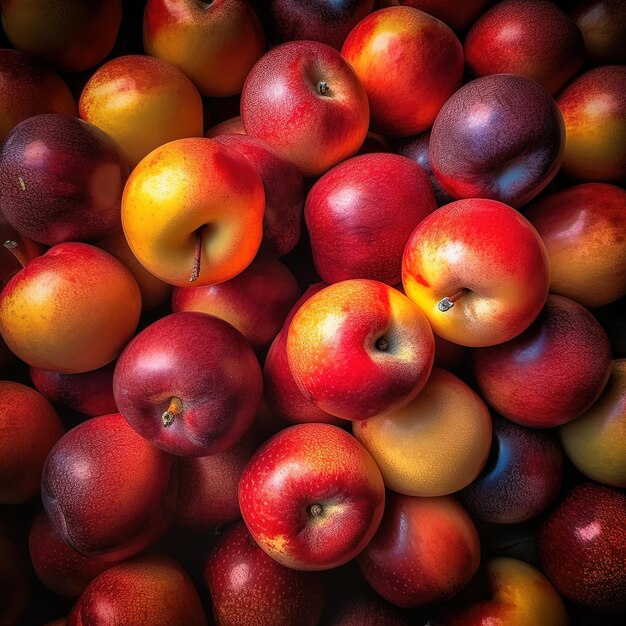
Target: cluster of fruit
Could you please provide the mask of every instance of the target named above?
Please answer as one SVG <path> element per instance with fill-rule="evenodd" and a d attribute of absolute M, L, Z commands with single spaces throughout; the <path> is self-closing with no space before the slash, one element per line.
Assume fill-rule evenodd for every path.
<path fill-rule="evenodd" d="M 0 624 L 243 626 L 359 625 L 536 626 L 619 624 L 626 613 L 626 362 L 624 305 L 626 289 L 626 3 L 619 0 L 471 0 L 145 0 L 0 0 L 3 30 L 0 51 L 0 334 Z"/>

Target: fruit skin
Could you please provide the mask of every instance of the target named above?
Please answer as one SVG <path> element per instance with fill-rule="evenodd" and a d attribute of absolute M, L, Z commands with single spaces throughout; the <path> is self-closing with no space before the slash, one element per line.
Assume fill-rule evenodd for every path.
<path fill-rule="evenodd" d="M 540 0 L 503 0 L 490 9 L 475 22 L 465 38 L 464 49 L 467 66 L 474 77 L 501 73 L 518 74 L 537 81 L 551 94 L 556 93 L 582 67 L 585 57 L 585 48 L 582 34 L 572 19 L 554 3 Z"/>
<path fill-rule="evenodd" d="M 113 389 L 117 407 L 133 429 L 161 450 L 183 456 L 206 456 L 228 449 L 239 440 L 250 426 L 258 410 L 262 395 L 262 373 L 253 350 L 240 332 L 221 318 L 199 312 L 178 312 L 161 318 L 135 336 L 118 359 L 114 374 Z M 182 404 L 178 409 L 169 409 L 174 397 Z M 163 415 L 172 410 L 169 422 Z"/>
<path fill-rule="evenodd" d="M 250 163 L 234 149 L 205 138 L 188 138 L 170 142 L 154 150 L 135 167 L 127 182 L 122 199 L 122 222 L 125 234 L 132 251 L 144 267 L 164 281 L 175 286 L 190 286 L 196 243 L 196 231 L 201 234 L 201 262 L 199 275 L 192 286 L 200 286 L 225 281 L 242 272 L 253 260 L 261 244 L 264 207 L 264 191 L 262 181 Z"/>
<path fill-rule="evenodd" d="M 79 99 L 79 112 L 81 118 L 102 129 L 117 141 L 124 152 L 132 168 L 153 150 L 170 141 L 188 137 L 201 136 L 203 131 L 203 107 L 201 97 L 193 83 L 177 68 L 159 59 L 144 55 L 125 55 L 110 60 L 95 71 L 84 86 Z"/>
<path fill-rule="evenodd" d="M 28 118 L 16 126 L 7 136 L 0 152 L 0 184 L 3 190 L 0 206 L 7 221 L 19 231 L 31 239 L 50 246 L 67 241 L 90 241 L 112 234 L 120 229 L 120 202 L 123 188 L 129 173 L 128 162 L 113 139 L 96 127 L 76 118 L 54 113 L 47 113 Z"/>
<path fill-rule="evenodd" d="M 626 570 L 623 565 L 626 560 L 626 495 L 621 491 L 593 483 L 583 483 L 574 487 L 544 521 L 537 532 L 537 548 L 542 569 L 560 593 L 575 602 L 600 613 L 620 614 L 626 611 Z"/>
<path fill-rule="evenodd" d="M 208 138 L 215 138 L 219 136 L 234 134 L 245 134 L 241 117 L 238 115 L 231 118 L 229 118 L 211 127 L 205 132 L 204 136 Z"/>
<path fill-rule="evenodd" d="M 254 540 L 243 522 L 238 522 L 227 530 L 220 539 L 218 544 L 208 556 L 204 568 L 204 578 L 211 597 L 211 601 L 216 621 L 222 626 L 237 626 L 243 624 L 271 624 L 275 626 L 290 626 L 297 624 L 304 626 L 315 626 L 319 621 L 325 598 L 325 591 L 320 573 L 298 571 L 284 567 L 265 553 Z"/>
<path fill-rule="evenodd" d="M 380 468 L 387 488 L 412 496 L 439 496 L 453 493 L 466 486 L 477 477 L 486 462 L 490 447 L 492 430 L 490 414 L 484 403 L 472 389 L 455 376 L 444 370 L 433 368 L 425 387 L 411 402 L 400 409 L 352 424 L 353 434 L 368 450 Z"/>
<path fill-rule="evenodd" d="M 135 331 L 141 310 L 141 298 L 139 288 L 131 273 L 116 258 L 93 246 L 82 243 L 62 243 L 51 248 L 43 255 L 34 259 L 6 285 L 0 297 L 0 331 L 9 348 L 21 359 L 32 366 L 64 373 L 80 373 L 96 369 L 109 363 L 117 357 Z"/>
<path fill-rule="evenodd" d="M 202 604 L 192 581 L 184 569 L 168 555 L 150 554 L 121 564 L 109 569 L 91 582 L 71 611 L 66 626 L 87 626 L 91 624 L 100 624 L 108 626 L 115 624 L 159 624 L 159 626 L 206 626 L 207 622 Z"/>
<path fill-rule="evenodd" d="M 558 429 L 565 453 L 572 463 L 586 476 L 598 482 L 620 488 L 626 488 L 626 423 L 626 359 L 617 359 L 612 362 L 610 378 L 598 399 L 584 414 Z"/>
<path fill-rule="evenodd" d="M 570 187 L 562 191 L 545 196 L 523 212 L 537 230 L 546 247 L 550 266 L 550 292 L 568 297 L 589 308 L 604 306 L 626 295 L 626 242 L 622 236 L 626 223 L 626 191 L 618 186 L 602 183 L 588 183 Z"/>
<path fill-rule="evenodd" d="M 368 544 L 380 522 L 385 504 L 385 488 L 379 469 L 365 448 L 350 434 L 331 424 L 312 423 L 294 425 L 280 431 L 259 448 L 246 467 L 239 484 L 239 500 L 242 516 L 249 531 L 263 550 L 282 565 L 299 570 L 319 570 L 335 568 L 351 560 Z"/>
<path fill-rule="evenodd" d="M 342 604 L 329 615 L 330 621 L 326 622 L 327 626 L 409 626 L 409 620 L 394 607 L 369 589 L 365 594 L 347 596 Z"/>
<path fill-rule="evenodd" d="M 574 7 L 571 16 L 581 31 L 584 39 L 585 49 L 587 58 L 594 66 L 613 63 L 626 64 L 626 52 L 622 44 L 626 33 L 626 7 L 621 0 L 589 0 Z"/>
<path fill-rule="evenodd" d="M 25 119 L 44 113 L 56 113 L 71 116 L 77 116 L 77 104 L 67 85 L 58 74 L 35 56 L 15 50 L 7 49 L 0 49 L 0 142 L 2 142 L 8 133 L 19 123 Z"/>
<path fill-rule="evenodd" d="M 20 383 L 9 381 L 0 381 L 0 430 L 2 434 L 0 441 L 0 505 L 24 503 L 36 497 L 39 491 L 42 469 L 47 456 L 54 445 L 64 433 L 65 429 L 59 416 L 47 399 L 37 391 Z"/>
<path fill-rule="evenodd" d="M 501 201 L 515 208 L 522 206 L 536 196 L 552 181 L 562 163 L 565 140 L 565 127 L 562 114 L 552 97 L 536 82 L 522 76 L 507 74 L 495 74 L 476 79 L 464 85 L 443 105 L 433 125 L 430 141 L 430 159 L 433 172 L 445 190 L 456 198 L 487 198 Z"/>
<path fill-rule="evenodd" d="M 2 24 L 5 33 L 15 48 L 44 59 L 59 69 L 68 72 L 79 72 L 99 64 L 112 50 L 117 36 L 122 17 L 122 0 L 93 0 L 88 3 L 78 0 L 1 0 Z"/>
<path fill-rule="evenodd" d="M 427 176 L 423 170 L 409 159 L 394 154 L 374 153 L 351 158 L 334 167 L 317 181 L 307 195 L 304 214 L 310 238 L 315 268 L 322 280 L 329 284 L 355 278 L 366 278 L 394 285 L 401 281 L 401 261 L 404 248 L 410 235 L 421 220 L 437 208 Z M 384 197 L 384 210 L 380 209 Z"/>
<path fill-rule="evenodd" d="M 143 42 L 146 53 L 168 62 L 182 70 L 194 83 L 204 96 L 221 97 L 237 94 L 241 92 L 247 74 L 265 50 L 265 36 L 257 15 L 247 0 L 220 0 L 199 2 L 195 0 L 148 0 L 145 6 L 143 24 Z"/>
<path fill-rule="evenodd" d="M 472 23 L 487 4 L 489 0 L 467 0 L 460 4 L 457 0 L 399 0 L 399 4 L 415 8 L 423 11 L 443 21 L 456 31 L 462 30 Z M 386 1 L 395 3 L 395 0 L 388 0 Z"/>
<path fill-rule="evenodd" d="M 241 96 L 241 117 L 246 134 L 265 140 L 278 155 L 293 162 L 305 176 L 319 176 L 336 164 L 356 153 L 365 139 L 369 123 L 369 106 L 366 92 L 352 67 L 338 51 L 322 43 L 309 41 L 294 41 L 277 46 L 265 54 L 255 65 L 247 76 Z M 320 83 L 326 83 L 327 91 L 320 93 Z"/>
<path fill-rule="evenodd" d="M 405 248 L 402 264 L 402 280 L 405 293 L 418 305 L 428 318 L 435 334 L 449 341 L 467 346 L 482 346 L 498 344 L 513 338 L 527 328 L 540 312 L 545 302 L 549 284 L 549 270 L 546 250 L 537 232 L 525 218 L 509 206 L 493 200 L 475 198 L 453 202 L 440 208 L 421 222 L 410 236 Z M 470 290 L 448 310 L 442 313 L 437 304 L 445 297 L 452 297 L 462 289 Z"/>
<path fill-rule="evenodd" d="M 564 173 L 578 179 L 598 182 L 623 180 L 626 176 L 626 67 L 618 65 L 608 65 L 594 68 L 579 76 L 567 86 L 556 100 L 565 122 L 566 141 L 562 168 Z"/>
<path fill-rule="evenodd" d="M 287 341 L 287 357 L 294 379 L 304 395 L 325 411 L 347 420 L 360 420 L 404 406 L 422 390 L 431 371 L 434 355 L 434 339 L 426 317 L 409 299 L 396 289 L 377 281 L 357 279 L 336 283 L 311 296 L 296 312 L 289 326 Z"/>
<path fill-rule="evenodd" d="M 545 307 L 533 324 L 522 334 L 506 343 L 473 351 L 472 368 L 477 386 L 486 402 L 503 416 L 521 425 L 533 428 L 547 428 L 559 426 L 576 418 L 591 406 L 601 393 L 609 377 L 611 365 L 611 347 L 605 331 L 589 311 L 573 300 L 555 295 L 548 295 Z"/>
<path fill-rule="evenodd" d="M 439 111 L 446 101 L 461 86 L 464 66 L 462 46 L 455 34 L 446 24 L 428 14 L 409 7 L 391 7 L 376 11 L 359 22 L 349 34 L 342 48 L 342 53 L 354 68 L 364 87 L 369 101 L 372 129 L 384 135 L 399 136 L 413 135 L 427 130 L 433 123 Z"/>
<path fill-rule="evenodd" d="M 481 474 L 456 496 L 474 517 L 496 524 L 511 524 L 524 522 L 536 516 L 548 508 L 558 495 L 563 475 L 562 454 L 558 439 L 553 432 L 534 430 L 520 426 L 499 416 L 493 415 L 493 441 L 490 456 Z"/>
<path fill-rule="evenodd" d="M 449 626 L 478 626 L 488 624 L 506 624 L 506 626 L 528 626 L 532 624 L 550 624 L 550 626 L 567 626 L 569 622 L 568 614 L 560 596 L 549 581 L 536 567 L 516 558 L 498 557 L 489 560 L 477 575 L 452 603 L 452 607 L 444 607 L 444 622 Z"/>
<path fill-rule="evenodd" d="M 52 449 L 43 468 L 41 486 L 42 502 L 47 515 L 66 544 L 83 555 L 107 561 L 116 561 L 130 557 L 144 550 L 166 531 L 171 522 L 176 495 L 177 477 L 174 457 L 159 450 L 134 432 L 120 414 L 111 414 L 90 419 L 67 432 Z"/>
<path fill-rule="evenodd" d="M 468 583 L 478 568 L 480 561 L 480 544 L 478 534 L 470 517 L 452 496 L 422 498 L 398 494 L 388 490 L 383 519 L 375 536 L 358 557 L 357 562 L 366 579 L 376 592 L 388 601 L 400 607 L 410 608 L 446 600 L 454 595 Z"/>

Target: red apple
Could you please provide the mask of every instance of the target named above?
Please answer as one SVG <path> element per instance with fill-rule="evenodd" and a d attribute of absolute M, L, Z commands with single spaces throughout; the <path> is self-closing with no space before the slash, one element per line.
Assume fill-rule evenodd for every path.
<path fill-rule="evenodd" d="M 293 162 L 305 176 L 318 176 L 334 165 L 355 153 L 364 141 L 368 129 L 369 119 L 368 99 L 359 79 L 349 63 L 338 51 L 322 43 L 309 41 L 296 41 L 284 44 L 272 49 L 257 62 L 248 75 L 241 97 L 241 116 L 246 133 L 266 141 L 278 155 Z"/>
<path fill-rule="evenodd" d="M 377 528 L 383 513 L 385 496 L 382 476 L 371 456 L 357 440 L 342 429 L 330 424 L 311 423 L 291 426 L 279 432 L 259 448 L 246 467 L 239 484 L 239 499 L 242 516 L 251 534 L 264 551 L 281 564 L 299 570 L 318 570 L 334 568 L 351 560 L 368 544 Z"/>
<path fill-rule="evenodd" d="M 419 9 L 441 20 L 457 31 L 462 30 L 472 23 L 490 1 L 488 0 L 465 0 L 461 3 L 456 0 L 387 0 L 388 3 L 394 4 L 398 3 L 402 5 Z"/>

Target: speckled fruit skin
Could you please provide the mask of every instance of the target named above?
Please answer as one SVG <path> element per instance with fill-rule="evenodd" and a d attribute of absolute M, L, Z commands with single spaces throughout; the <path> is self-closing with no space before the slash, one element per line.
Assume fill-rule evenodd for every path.
<path fill-rule="evenodd" d="M 239 485 L 239 499 L 242 516 L 252 536 L 266 553 L 283 565 L 300 570 L 322 570 L 337 567 L 354 558 L 370 541 L 380 523 L 385 505 L 385 489 L 380 471 L 369 453 L 352 435 L 331 424 L 313 423 L 291 426 L 277 433 L 259 448 L 246 467 Z"/>
<path fill-rule="evenodd" d="M 240 512 L 238 498 L 238 484 L 245 467 L 260 442 L 260 437 L 252 427 L 238 443 L 224 451 L 202 457 L 183 457 L 179 459 L 179 487 L 174 522 L 182 527 L 206 531 L 218 528 L 235 521 L 240 518 Z"/>
<path fill-rule="evenodd" d="M 589 308 L 604 306 L 626 295 L 626 239 L 623 234 L 626 229 L 626 191 L 620 187 L 603 183 L 588 183 L 574 186 L 544 197 L 525 210 L 524 214 L 538 231 L 546 247 L 550 266 L 550 292 L 568 297 Z"/>
<path fill-rule="evenodd" d="M 207 622 L 202 604 L 192 581 L 182 567 L 168 556 L 154 554 L 140 557 L 107 570 L 90 583 L 70 613 L 66 626 L 88 626 L 94 624 L 110 626 L 117 624 L 152 624 L 162 626 L 206 626 Z"/>
<path fill-rule="evenodd" d="M 542 310 L 548 291 L 549 270 L 546 250 L 539 236 L 528 220 L 509 206 L 496 201 L 484 199 L 466 199 L 445 205 L 423 220 L 412 233 L 406 245 L 402 262 L 402 281 L 405 293 L 418 305 L 428 318 L 435 334 L 450 341 L 468 346 L 494 345 L 511 339 L 527 328 Z M 442 313 L 437 304 L 445 297 L 452 297 L 462 289 L 470 289 L 448 310 Z"/>
<path fill-rule="evenodd" d="M 42 501 L 46 513 L 64 541 L 71 547 L 84 555 L 108 561 L 114 561 L 130 557 L 144 550 L 166 531 L 171 522 L 176 493 L 177 475 L 173 457 L 159 450 L 135 433 L 120 414 L 111 414 L 90 419 L 67 432 L 51 450 L 43 469 L 41 487 Z"/>
<path fill-rule="evenodd" d="M 241 273 L 227 281 L 213 285 L 198 287 L 175 287 L 172 296 L 172 312 L 197 311 L 214 315 L 230 323 L 241 332 L 253 348 L 260 351 L 268 347 L 280 330 L 290 309 L 300 296 L 300 288 L 295 278 L 288 268 L 278 259 L 266 257 L 256 257 L 254 261 Z"/>
<path fill-rule="evenodd" d="M 118 412 L 113 395 L 113 374 L 115 362 L 113 362 L 101 368 L 80 374 L 64 374 L 39 368 L 31 367 L 29 372 L 32 383 L 48 400 L 56 404 L 70 408 L 89 417 L 93 417 Z"/>
<path fill-rule="evenodd" d="M 201 136 L 203 131 L 203 113 L 201 96 L 191 81 L 177 68 L 159 59 L 143 55 L 128 55 L 112 59 L 97 69 L 85 84 L 79 99 L 79 117 L 102 129 L 117 141 L 127 157 L 132 168 L 153 150 L 167 142 L 188 137 Z"/>
<path fill-rule="evenodd" d="M 490 456 L 481 474 L 467 487 L 458 494 L 459 499 L 473 516 L 488 522 L 499 524 L 521 523 L 536 516 L 548 508 L 558 495 L 563 475 L 563 467 L 561 447 L 555 433 L 525 428 L 494 414 L 493 419 L 493 439 Z"/>
<path fill-rule="evenodd" d="M 587 59 L 594 65 L 611 64 L 609 63 L 626 64 L 626 51 L 622 45 L 626 34 L 626 5 L 620 0 L 588 0 L 581 4 L 577 4 L 573 9 L 571 16 L 581 31 L 583 35 Z"/>
<path fill-rule="evenodd" d="M 38 58 L 32 55 L 11 49 L 1 49 L 0 54 L 0 142 L 2 142 L 8 133 L 23 120 L 43 113 L 54 113 L 72 116 L 77 116 L 77 106 L 75 100 L 68 87 L 58 74 Z"/>
<path fill-rule="evenodd" d="M 310 41 L 292 41 L 273 48 L 258 61 L 247 76 L 241 98 L 241 116 L 246 134 L 265 140 L 278 155 L 293 162 L 305 176 L 318 176 L 357 151 L 365 139 L 369 124 L 369 108 L 367 95 L 355 71 L 338 51 L 322 43 Z M 320 93 L 320 83 L 327 83 L 325 94 Z"/>
<path fill-rule="evenodd" d="M 225 450 L 235 444 L 250 426 L 258 410 L 262 395 L 262 376 L 260 367 L 253 350 L 240 332 L 220 318 L 200 312 L 179 312 L 161 318 L 135 336 L 118 359 L 114 373 L 113 388 L 117 406 L 132 428 L 162 450 L 182 456 L 205 456 Z M 183 405 L 170 424 L 164 424 L 163 417 L 173 398 L 178 398 Z"/>
<path fill-rule="evenodd" d="M 603 328 L 589 311 L 571 299 L 555 295 L 549 295 L 544 308 L 534 323 L 521 335 L 503 344 L 474 351 L 472 357 L 473 374 L 481 394 L 488 404 L 505 417 L 521 425 L 536 428 L 556 427 L 575 419 L 591 406 L 601 393 L 608 379 L 611 366 L 611 346 Z"/>
<path fill-rule="evenodd" d="M 430 373 L 434 357 L 434 340 L 427 318 L 404 294 L 385 284 L 367 279 L 356 279 L 336 283 L 311 296 L 296 312 L 289 326 L 287 341 L 287 357 L 294 379 L 304 395 L 326 412 L 348 420 L 360 420 L 399 408 L 407 403 L 421 391 Z"/>
<path fill-rule="evenodd" d="M 234 149 L 205 138 L 188 138 L 170 142 L 154 150 L 137 165 L 130 175 L 122 197 L 122 222 L 125 234 L 132 251 L 144 267 L 167 283 L 177 286 L 190 286 L 196 243 L 196 231 L 201 233 L 201 262 L 199 276 L 193 283 L 195 287 L 225 281 L 240 273 L 249 265 L 257 253 L 261 242 L 265 195 L 261 179 L 250 163 Z"/>
<path fill-rule="evenodd" d="M 551 94 L 556 93 L 582 66 L 585 56 L 585 50 L 582 34 L 572 19 L 554 3 L 540 0 L 505 0 L 498 3 L 476 21 L 465 38 L 464 49 L 467 67 L 475 77 L 501 73 L 518 74 L 537 81 Z"/>
<path fill-rule="evenodd" d="M 411 160 L 395 154 L 374 153 L 353 157 L 334 167 L 318 180 L 307 195 L 304 216 L 310 238 L 315 268 L 322 280 L 330 284 L 344 280 L 359 278 L 377 280 L 393 286 L 400 282 L 402 254 L 408 238 L 421 220 L 437 208 L 433 192 L 426 173 Z"/>
<path fill-rule="evenodd" d="M 296 624 L 304 626 L 317 626 L 325 599 L 325 591 L 320 573 L 299 571 L 285 567 L 267 555 L 254 540 L 242 521 L 229 528 L 207 558 L 204 569 L 204 578 L 210 594 L 214 615 L 219 626 L 259 625 L 290 626 Z"/>
<path fill-rule="evenodd" d="M 409 7 L 389 7 L 372 13 L 357 24 L 348 36 L 342 48 L 342 53 L 354 68 L 364 86 L 370 105 L 372 129 L 385 135 L 398 136 L 413 135 L 427 130 L 433 123 L 438 112 L 446 101 L 461 85 L 464 65 L 462 46 L 455 34 L 446 24 L 428 14 Z"/>
<path fill-rule="evenodd" d="M 289 0 L 270 0 L 267 6 L 273 29 L 280 41 L 305 40 L 319 41 L 339 50 L 353 27 L 373 10 L 375 6 L 375 0 L 335 0 L 329 3 L 322 0 L 306 0 L 295 3 Z"/>
<path fill-rule="evenodd" d="M 9 381 L 0 381 L 0 431 L 3 435 L 0 439 L 0 505 L 24 503 L 32 499 L 38 494 L 43 466 L 47 456 L 54 445 L 64 433 L 64 426 L 55 410 L 46 398 L 35 390 L 20 383 Z"/>
<path fill-rule="evenodd" d="M 484 403 L 472 389 L 451 373 L 434 368 L 423 390 L 407 405 L 393 412 L 388 412 L 373 418 L 353 423 L 353 434 L 368 450 L 380 468 L 387 488 L 412 496 L 438 496 L 450 494 L 464 487 L 477 477 L 486 462 L 490 447 L 492 430 L 490 414 Z"/>
<path fill-rule="evenodd" d="M 265 50 L 265 36 L 256 14 L 250 3 L 245 0 L 216 0 L 200 2 L 196 0 L 148 0 L 145 7 L 143 25 L 143 40 L 145 52 L 179 67 L 193 82 L 204 96 L 223 97 L 240 93 L 246 77 L 250 70 Z"/>
<path fill-rule="evenodd" d="M 93 67 L 102 61 L 112 51 L 118 32 L 122 17 L 122 0 L 94 0 L 86 3 L 82 0 L 1 0 L 2 26 L 5 33 L 15 48 L 27 52 L 44 59 L 65 72 L 78 72 Z"/>
<path fill-rule="evenodd" d="M 0 152 L 0 185 L 2 189 L 0 208 L 9 223 L 29 238 L 49 246 L 68 241 L 88 241 L 109 235 L 120 229 L 120 202 L 123 188 L 129 173 L 128 164 L 118 145 L 105 133 L 94 126 L 76 118 L 50 112 L 29 118 L 16 126 L 7 136 Z"/>
<path fill-rule="evenodd" d="M 563 600 L 547 578 L 535 567 L 518 559 L 502 557 L 491 559 L 455 600 L 452 607 L 444 607 L 444 618 L 447 626 L 486 626 L 492 624 L 511 626 L 526 626 L 542 624 L 553 626 L 568 626 L 569 620 Z"/>
<path fill-rule="evenodd" d="M 583 483 L 573 488 L 543 523 L 537 534 L 537 548 L 542 568 L 559 592 L 571 600 L 593 610 L 605 613 L 620 614 L 626 611 L 626 530 L 626 495 L 621 491 L 593 483 Z"/>
<path fill-rule="evenodd" d="M 488 0 L 465 0 L 461 3 L 456 0 L 399 0 L 399 4 L 415 8 L 430 14 L 446 23 L 455 30 L 462 30 L 474 21 L 484 7 L 488 4 Z"/>
<path fill-rule="evenodd" d="M 50 248 L 45 254 L 34 259 L 6 285 L 0 297 L 0 331 L 6 343 L 15 354 L 29 365 L 64 373 L 80 373 L 100 368 L 115 359 L 135 332 L 141 309 L 140 291 L 133 276 L 117 259 L 96 247 L 82 243 L 63 243 Z"/>
<path fill-rule="evenodd" d="M 563 172 L 575 178 L 592 181 L 618 181 L 626 178 L 626 67 L 618 65 L 610 65 L 591 69 L 571 82 L 556 100 L 565 122 L 566 138 L 563 162 Z"/>
<path fill-rule="evenodd" d="M 89 582 L 107 569 L 113 566 L 117 562 L 108 562 L 84 556 L 68 546 L 44 512 L 40 511 L 35 517 L 31 526 L 29 536 L 29 549 L 32 565 L 39 580 L 49 589 L 62 596 L 77 597 L 81 594 Z"/>
<path fill-rule="evenodd" d="M 263 238 L 259 251 L 262 256 L 281 257 L 293 250 L 300 237 L 301 231 L 304 200 L 304 185 L 302 176 L 297 168 L 289 161 L 273 153 L 269 144 L 257 138 L 241 134 L 228 134 L 215 137 L 215 141 L 232 147 L 248 160 L 260 176 L 265 190 L 265 211 L 263 221 Z"/>
<path fill-rule="evenodd" d="M 536 82 L 522 76 L 507 74 L 496 74 L 479 78 L 463 85 L 442 107 L 433 125 L 430 141 L 430 159 L 433 172 L 445 190 L 456 198 L 487 198 L 501 201 L 517 208 L 525 204 L 538 194 L 552 181 L 562 163 L 565 140 L 565 128 L 562 115 L 552 97 Z"/>
<path fill-rule="evenodd" d="M 397 606 L 409 608 L 446 600 L 462 589 L 477 571 L 480 561 L 480 544 L 478 534 L 470 517 L 457 501 L 450 496 L 423 498 L 397 494 L 390 491 L 387 495 L 384 517 L 373 539 L 357 559 L 357 563 L 369 584 L 384 598 Z"/>
<path fill-rule="evenodd" d="M 408 618 L 403 615 L 392 605 L 383 601 L 377 594 L 368 590 L 366 594 L 352 595 L 346 595 L 345 600 L 329 617 L 329 621 L 325 622 L 326 626 L 409 626 Z"/>
<path fill-rule="evenodd" d="M 598 400 L 582 415 L 575 420 L 561 427 L 559 433 L 566 455 L 582 473 L 593 480 L 619 488 L 626 488 L 626 359 L 613 360 L 609 380 Z"/>

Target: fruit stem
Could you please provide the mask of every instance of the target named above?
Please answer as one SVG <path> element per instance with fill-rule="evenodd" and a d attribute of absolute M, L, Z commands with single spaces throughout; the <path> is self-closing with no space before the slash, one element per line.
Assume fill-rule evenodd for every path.
<path fill-rule="evenodd" d="M 437 306 L 440 312 L 446 312 L 454 306 L 454 303 L 467 294 L 470 290 L 466 288 L 463 288 L 454 295 L 449 297 L 445 297 L 441 300 L 439 302 Z"/>
<path fill-rule="evenodd" d="M 318 517 L 322 514 L 323 510 L 323 509 L 322 505 L 318 504 L 314 504 L 309 507 L 309 515 L 312 517 Z"/>
<path fill-rule="evenodd" d="M 380 351 L 384 351 L 388 350 L 389 346 L 389 344 L 388 340 L 384 337 L 379 337 L 375 344 L 376 349 Z"/>
<path fill-rule="evenodd" d="M 193 282 L 197 280 L 200 274 L 201 265 L 202 245 L 202 238 L 204 226 L 202 226 L 195 231 L 195 243 L 194 258 L 192 270 L 189 282 Z"/>
<path fill-rule="evenodd" d="M 162 415 L 162 420 L 163 424 L 166 428 L 171 426 L 174 423 L 176 416 L 181 414 L 183 409 L 183 404 L 181 399 L 175 396 L 170 399 L 170 402 L 168 408 Z"/>
<path fill-rule="evenodd" d="M 328 93 L 329 89 L 328 83 L 325 81 L 319 81 L 317 86 L 317 90 L 320 95 L 325 95 Z"/>
<path fill-rule="evenodd" d="M 19 245 L 16 241 L 12 240 L 6 240 L 3 245 L 8 250 L 9 250 L 21 265 L 24 269 L 28 263 L 28 259 L 24 255 Z"/>

